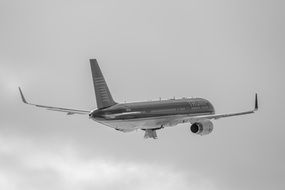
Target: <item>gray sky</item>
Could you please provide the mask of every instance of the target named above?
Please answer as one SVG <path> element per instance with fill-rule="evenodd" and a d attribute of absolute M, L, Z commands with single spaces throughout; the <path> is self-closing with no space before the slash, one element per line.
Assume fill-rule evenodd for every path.
<path fill-rule="evenodd" d="M 0 0 L 0 183 L 0 189 L 11 190 L 40 190 L 51 189 L 55 190 L 124 189 L 178 189 L 218 190 L 285 189 L 284 105 L 285 87 L 284 83 L 285 59 L 285 3 L 281 0 L 270 0 L 168 1 L 130 1 L 59 0 L 41 1 Z M 152 100 L 162 98 L 190 96 L 207 98 L 214 104 L 217 114 L 252 109 L 255 91 L 259 93 L 260 111 L 253 115 L 218 120 L 214 122 L 215 128 L 211 135 L 201 137 L 190 133 L 189 123 L 158 131 L 159 140 L 144 140 L 142 131 L 124 134 L 98 124 L 83 116 L 67 116 L 61 113 L 51 112 L 27 106 L 21 103 L 17 89 L 18 85 L 22 86 L 27 99 L 36 103 L 73 108 L 92 109 L 96 107 L 89 63 L 89 58 L 97 58 L 114 98 L 118 102 Z"/>

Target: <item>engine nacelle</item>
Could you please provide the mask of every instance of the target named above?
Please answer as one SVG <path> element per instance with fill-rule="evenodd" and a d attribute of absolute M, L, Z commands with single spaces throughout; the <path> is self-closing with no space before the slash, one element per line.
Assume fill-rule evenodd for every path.
<path fill-rule="evenodd" d="M 209 120 L 206 120 L 198 122 L 192 124 L 190 128 L 191 132 L 197 134 L 201 135 L 205 135 L 210 134 L 213 130 L 213 123 Z"/>

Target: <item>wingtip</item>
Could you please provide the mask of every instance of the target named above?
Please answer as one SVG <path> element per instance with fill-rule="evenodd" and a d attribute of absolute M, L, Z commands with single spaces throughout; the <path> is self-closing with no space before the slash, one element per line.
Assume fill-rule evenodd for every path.
<path fill-rule="evenodd" d="M 20 87 L 18 87 L 21 97 L 21 98 L 23 102 L 23 103 L 28 104 L 28 103 L 25 98 Z"/>
<path fill-rule="evenodd" d="M 255 93 L 255 106 L 254 111 L 257 111 L 258 109 L 258 95 L 259 94 Z"/>

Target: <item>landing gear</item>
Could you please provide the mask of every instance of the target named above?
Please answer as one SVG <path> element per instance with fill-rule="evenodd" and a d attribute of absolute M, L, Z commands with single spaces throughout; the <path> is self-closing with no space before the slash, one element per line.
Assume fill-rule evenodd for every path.
<path fill-rule="evenodd" d="M 148 129 L 141 129 L 145 131 L 144 139 L 145 137 L 145 139 L 150 138 L 157 139 L 157 135 L 156 130 L 159 130 L 165 127 L 162 125 L 158 128 Z"/>
<path fill-rule="evenodd" d="M 145 139 L 150 138 L 157 139 L 157 136 L 156 129 L 145 129 L 145 131 L 144 129 L 145 133 L 144 137 Z"/>

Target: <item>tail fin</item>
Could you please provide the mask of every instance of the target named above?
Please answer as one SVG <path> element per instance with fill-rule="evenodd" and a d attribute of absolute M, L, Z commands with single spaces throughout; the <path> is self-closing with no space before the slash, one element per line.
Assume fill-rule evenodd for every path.
<path fill-rule="evenodd" d="M 97 105 L 98 109 L 109 107 L 116 104 L 112 97 L 108 87 L 106 83 L 103 75 L 98 64 L 96 59 L 90 59 L 91 70 L 92 72 L 93 81 L 95 92 Z"/>

